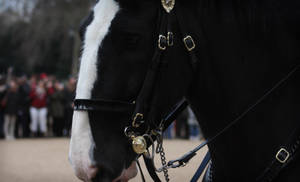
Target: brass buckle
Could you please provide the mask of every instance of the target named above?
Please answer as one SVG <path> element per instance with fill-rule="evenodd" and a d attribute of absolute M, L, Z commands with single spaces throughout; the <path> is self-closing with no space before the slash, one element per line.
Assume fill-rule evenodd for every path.
<path fill-rule="evenodd" d="M 289 158 L 290 157 L 290 153 L 284 148 L 282 148 L 277 152 L 276 157 L 277 161 L 278 161 L 283 164 L 286 163 L 286 162 Z M 282 155 L 284 158 L 285 159 L 282 159 Z"/>
<path fill-rule="evenodd" d="M 167 42 L 169 47 L 170 47 L 174 45 L 174 36 L 172 32 L 168 32 L 167 37 Z"/>
<path fill-rule="evenodd" d="M 194 41 L 192 37 L 189 35 L 187 36 L 183 39 L 183 43 L 184 42 L 186 48 L 187 48 L 188 51 L 192 51 L 196 46 Z M 193 45 L 189 45 L 188 41 L 191 41 L 189 42 Z"/>
<path fill-rule="evenodd" d="M 166 50 L 167 46 L 167 40 L 166 36 L 162 35 L 159 35 L 158 45 L 159 49 L 164 50 Z M 164 43 L 166 44 L 162 45 L 162 41 L 166 42 Z"/>
<path fill-rule="evenodd" d="M 136 119 L 140 117 L 142 120 L 144 116 L 142 115 L 144 114 L 138 113 L 137 113 L 134 118 L 132 124 L 133 127 L 137 128 L 141 125 L 135 122 L 138 120 Z"/>
<path fill-rule="evenodd" d="M 165 9 L 167 13 L 170 13 L 173 9 L 175 5 L 175 0 L 161 0 L 162 5 L 164 9 Z"/>

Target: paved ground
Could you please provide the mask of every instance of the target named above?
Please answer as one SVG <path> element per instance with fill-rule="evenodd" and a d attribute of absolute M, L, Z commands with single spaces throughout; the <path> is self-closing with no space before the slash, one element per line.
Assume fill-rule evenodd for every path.
<path fill-rule="evenodd" d="M 68 162 L 67 155 L 68 155 L 69 141 L 68 139 L 33 139 L 31 140 L 24 140 L 8 141 L 0 140 L 0 182 L 80 182 L 73 174 L 72 170 Z M 178 157 L 199 144 L 200 144 L 200 141 L 170 140 L 172 141 L 165 141 L 165 148 L 168 160 L 174 159 Z M 169 170 L 171 181 L 176 182 L 182 182 L 189 181 L 204 155 L 202 150 L 185 168 Z M 141 182 L 140 176 L 138 176 L 131 182 Z M 146 173 L 146 178 L 150 181 L 150 177 Z"/>

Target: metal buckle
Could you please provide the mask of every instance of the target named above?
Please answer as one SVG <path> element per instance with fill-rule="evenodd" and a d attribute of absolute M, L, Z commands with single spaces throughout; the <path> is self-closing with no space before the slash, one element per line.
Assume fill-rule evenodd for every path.
<path fill-rule="evenodd" d="M 170 13 L 173 9 L 175 5 L 175 0 L 161 0 L 162 5 L 164 9 L 165 9 L 167 13 Z"/>
<path fill-rule="evenodd" d="M 284 148 L 282 148 L 277 152 L 276 157 L 277 161 L 278 161 L 283 164 L 286 163 L 286 162 L 289 158 L 290 157 L 290 153 Z"/>
<path fill-rule="evenodd" d="M 183 43 L 184 42 L 186 48 L 187 48 L 188 51 L 192 51 L 196 46 L 194 41 L 192 37 L 189 35 L 187 36 L 183 39 Z"/>
<path fill-rule="evenodd" d="M 138 123 L 137 124 L 137 119 L 138 119 L 142 120 L 144 116 L 142 115 L 144 114 L 138 113 L 137 113 L 134 118 L 132 124 L 133 127 L 137 128 L 141 125 Z"/>
<path fill-rule="evenodd" d="M 159 49 L 164 50 L 166 50 L 167 46 L 167 40 L 166 36 L 162 35 L 159 35 L 158 45 Z"/>
<path fill-rule="evenodd" d="M 169 47 L 173 46 L 174 45 L 174 41 L 172 40 L 174 40 L 174 36 L 172 32 L 168 32 L 167 37 L 167 42 Z"/>

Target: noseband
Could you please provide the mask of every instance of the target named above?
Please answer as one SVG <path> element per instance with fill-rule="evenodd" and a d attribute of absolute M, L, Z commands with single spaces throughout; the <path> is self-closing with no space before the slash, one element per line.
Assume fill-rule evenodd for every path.
<path fill-rule="evenodd" d="M 139 156 L 143 155 L 146 165 L 150 175 L 155 182 L 160 182 L 156 172 L 164 172 L 165 179 L 169 182 L 168 171 L 169 168 L 176 168 L 184 166 L 188 163 L 190 159 L 196 155 L 196 152 L 225 132 L 259 104 L 271 93 L 290 77 L 300 67 L 299 65 L 265 94 L 239 116 L 213 137 L 204 142 L 196 148 L 177 159 L 172 161 L 166 162 L 162 145 L 162 133 L 188 105 L 187 101 L 183 99 L 175 105 L 170 113 L 165 114 L 158 126 L 154 125 L 148 121 L 149 115 L 151 109 L 151 101 L 154 96 L 155 85 L 159 73 L 166 62 L 162 58 L 166 50 L 174 45 L 174 34 L 172 30 L 171 21 L 175 19 L 178 23 L 184 46 L 189 54 L 191 67 L 195 72 L 198 60 L 195 52 L 196 44 L 192 36 L 188 34 L 183 19 L 183 14 L 177 2 L 176 7 L 176 12 L 172 11 L 175 6 L 175 0 L 161 0 L 164 10 L 160 7 L 159 14 L 159 19 L 157 25 L 159 32 L 157 38 L 157 45 L 154 53 L 142 87 L 135 101 L 131 103 L 116 100 L 94 99 L 75 99 L 74 104 L 74 110 L 79 111 L 104 111 L 118 113 L 132 113 L 131 125 L 124 128 L 125 135 L 132 140 L 132 145 L 133 149 Z M 273 179 L 277 175 L 293 154 L 290 150 L 283 148 L 276 154 L 276 159 L 266 170 L 262 175 L 261 179 L 273 172 L 273 165 L 278 161 L 283 165 L 276 166 L 277 173 L 273 175 Z M 190 182 L 196 182 L 204 170 L 210 160 L 210 154 L 207 153 L 196 173 Z M 154 165 L 153 159 L 154 157 L 154 152 L 160 153 L 163 167 L 157 169 Z M 298 149 L 300 141 L 300 137 L 293 143 L 298 142 L 297 145 L 293 145 L 294 149 Z M 148 147 L 152 145 L 152 157 L 149 152 Z M 154 141 L 157 140 L 157 149 L 154 148 Z M 143 182 L 145 180 L 142 173 Z M 278 159 L 284 158 L 284 160 L 277 160 Z"/>

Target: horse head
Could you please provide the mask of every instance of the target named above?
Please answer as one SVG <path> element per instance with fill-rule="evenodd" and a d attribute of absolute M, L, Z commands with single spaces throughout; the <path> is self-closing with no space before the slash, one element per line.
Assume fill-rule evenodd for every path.
<path fill-rule="evenodd" d="M 166 19 L 167 12 L 163 10 L 160 1 L 140 1 L 136 0 L 128 2 L 124 0 L 100 0 L 95 5 L 92 12 L 81 28 L 83 47 L 80 69 L 76 92 L 76 99 L 84 104 L 77 103 L 80 108 L 74 111 L 69 157 L 71 163 L 78 177 L 85 181 L 126 181 L 136 175 L 135 161 L 138 155 L 133 151 L 130 139 L 124 135 L 125 128 L 132 125 L 132 115 L 139 116 L 141 109 L 144 113 L 142 127 L 156 127 L 160 125 L 161 118 L 180 100 L 187 94 L 192 76 L 192 67 L 182 39 L 176 18 Z M 119 105 L 125 106 L 123 110 Z M 89 102 L 87 107 L 85 102 Z M 99 107 L 99 103 L 104 104 Z"/>
<path fill-rule="evenodd" d="M 270 164 L 287 161 L 294 153 L 288 147 L 279 147 L 283 145 L 300 147 L 300 139 L 295 139 L 294 145 L 284 143 L 292 131 L 298 138 L 298 131 L 294 127 L 299 125 L 299 70 L 299 32 L 299 11 L 300 3 L 293 1 L 287 2 L 283 0 L 273 3 L 269 1 L 211 1 L 156 0 L 130 0 L 99 0 L 96 4 L 92 12 L 81 28 L 83 47 L 80 69 L 77 86 L 69 158 L 77 176 L 84 181 L 127 181 L 136 175 L 135 161 L 144 151 L 148 141 L 144 141 L 147 136 L 156 135 L 161 131 L 162 119 L 182 97 L 188 100 L 200 121 L 205 137 L 210 141 L 209 148 L 213 163 L 212 167 L 214 181 L 255 181 Z M 291 174 L 284 174 L 278 181 L 288 181 L 293 178 L 297 181 L 299 177 L 299 165 L 296 165 Z"/>

